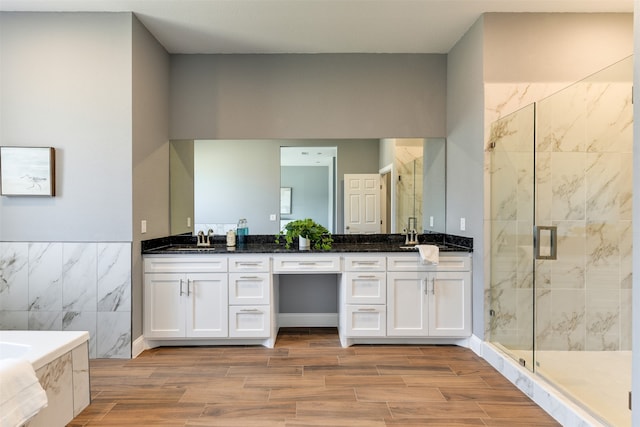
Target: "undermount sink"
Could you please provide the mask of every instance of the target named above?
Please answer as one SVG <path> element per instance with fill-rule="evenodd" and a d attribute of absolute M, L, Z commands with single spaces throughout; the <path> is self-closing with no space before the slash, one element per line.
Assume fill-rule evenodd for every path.
<path fill-rule="evenodd" d="M 216 249 L 213 247 L 202 247 L 190 246 L 186 246 L 184 247 L 175 247 L 171 248 L 174 250 L 181 251 L 211 251 Z"/>

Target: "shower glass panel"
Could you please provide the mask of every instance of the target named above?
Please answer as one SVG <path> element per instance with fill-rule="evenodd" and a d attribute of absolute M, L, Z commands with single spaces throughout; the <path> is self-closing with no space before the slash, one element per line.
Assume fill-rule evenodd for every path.
<path fill-rule="evenodd" d="M 632 89 L 633 61 L 628 58 L 555 94 L 496 121 L 491 127 L 490 145 L 491 213 L 491 275 L 488 296 L 488 334 L 492 343 L 554 386 L 608 425 L 631 426 L 631 412 L 628 407 L 631 378 L 632 171 L 633 123 Z"/>
<path fill-rule="evenodd" d="M 422 215 L 423 205 L 422 201 L 423 193 L 423 180 L 424 162 L 423 151 L 424 139 L 407 139 L 396 143 L 396 168 L 398 176 L 396 191 L 397 220 L 396 223 L 397 233 L 403 232 L 403 229 L 415 229 L 419 232 L 422 232 Z"/>
<path fill-rule="evenodd" d="M 631 352 L 632 150 L 632 78 L 633 70 L 631 57 L 536 103 L 536 187 L 535 220 L 537 225 L 557 227 L 557 260 L 535 260 L 536 314 L 535 339 L 535 371 L 560 388 L 610 425 L 631 426 L 631 419 L 628 404 L 631 373 Z"/>
<path fill-rule="evenodd" d="M 489 332 L 491 341 L 529 370 L 533 370 L 534 287 L 533 278 L 533 266 L 534 164 L 534 120 L 535 106 L 532 104 L 493 123 L 489 142 L 491 183 L 491 274 L 488 306 Z"/>

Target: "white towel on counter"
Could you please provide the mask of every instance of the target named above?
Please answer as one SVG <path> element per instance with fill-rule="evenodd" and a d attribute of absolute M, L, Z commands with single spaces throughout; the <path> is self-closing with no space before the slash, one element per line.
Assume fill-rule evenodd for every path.
<path fill-rule="evenodd" d="M 439 250 L 438 246 L 434 245 L 417 245 L 420 254 L 421 260 L 423 264 L 434 265 L 438 265 L 439 261 Z"/>
<path fill-rule="evenodd" d="M 37 379 L 34 369 L 29 361 L 21 359 L 2 359 L 0 362 L 0 427 L 10 427 L 21 426 L 36 415 L 42 408 L 46 407 L 48 402 L 46 393 Z"/>

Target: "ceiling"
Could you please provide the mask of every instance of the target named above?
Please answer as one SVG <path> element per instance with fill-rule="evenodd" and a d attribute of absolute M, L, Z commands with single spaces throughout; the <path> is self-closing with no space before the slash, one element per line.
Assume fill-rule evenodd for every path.
<path fill-rule="evenodd" d="M 443 53 L 447 53 L 480 16 L 486 12 L 633 12 L 633 0 L 0 0 L 0 11 L 43 11 L 134 12 L 140 20 L 170 53 Z"/>

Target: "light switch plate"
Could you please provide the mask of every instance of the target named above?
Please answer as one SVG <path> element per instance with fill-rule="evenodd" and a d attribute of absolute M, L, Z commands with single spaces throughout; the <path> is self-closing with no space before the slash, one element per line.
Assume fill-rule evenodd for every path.
<path fill-rule="evenodd" d="M 141 233 L 143 234 L 147 232 L 147 222 L 146 220 L 142 220 L 141 223 Z"/>
<path fill-rule="evenodd" d="M 276 214 L 271 214 L 270 216 L 270 220 L 272 221 L 276 221 Z"/>

